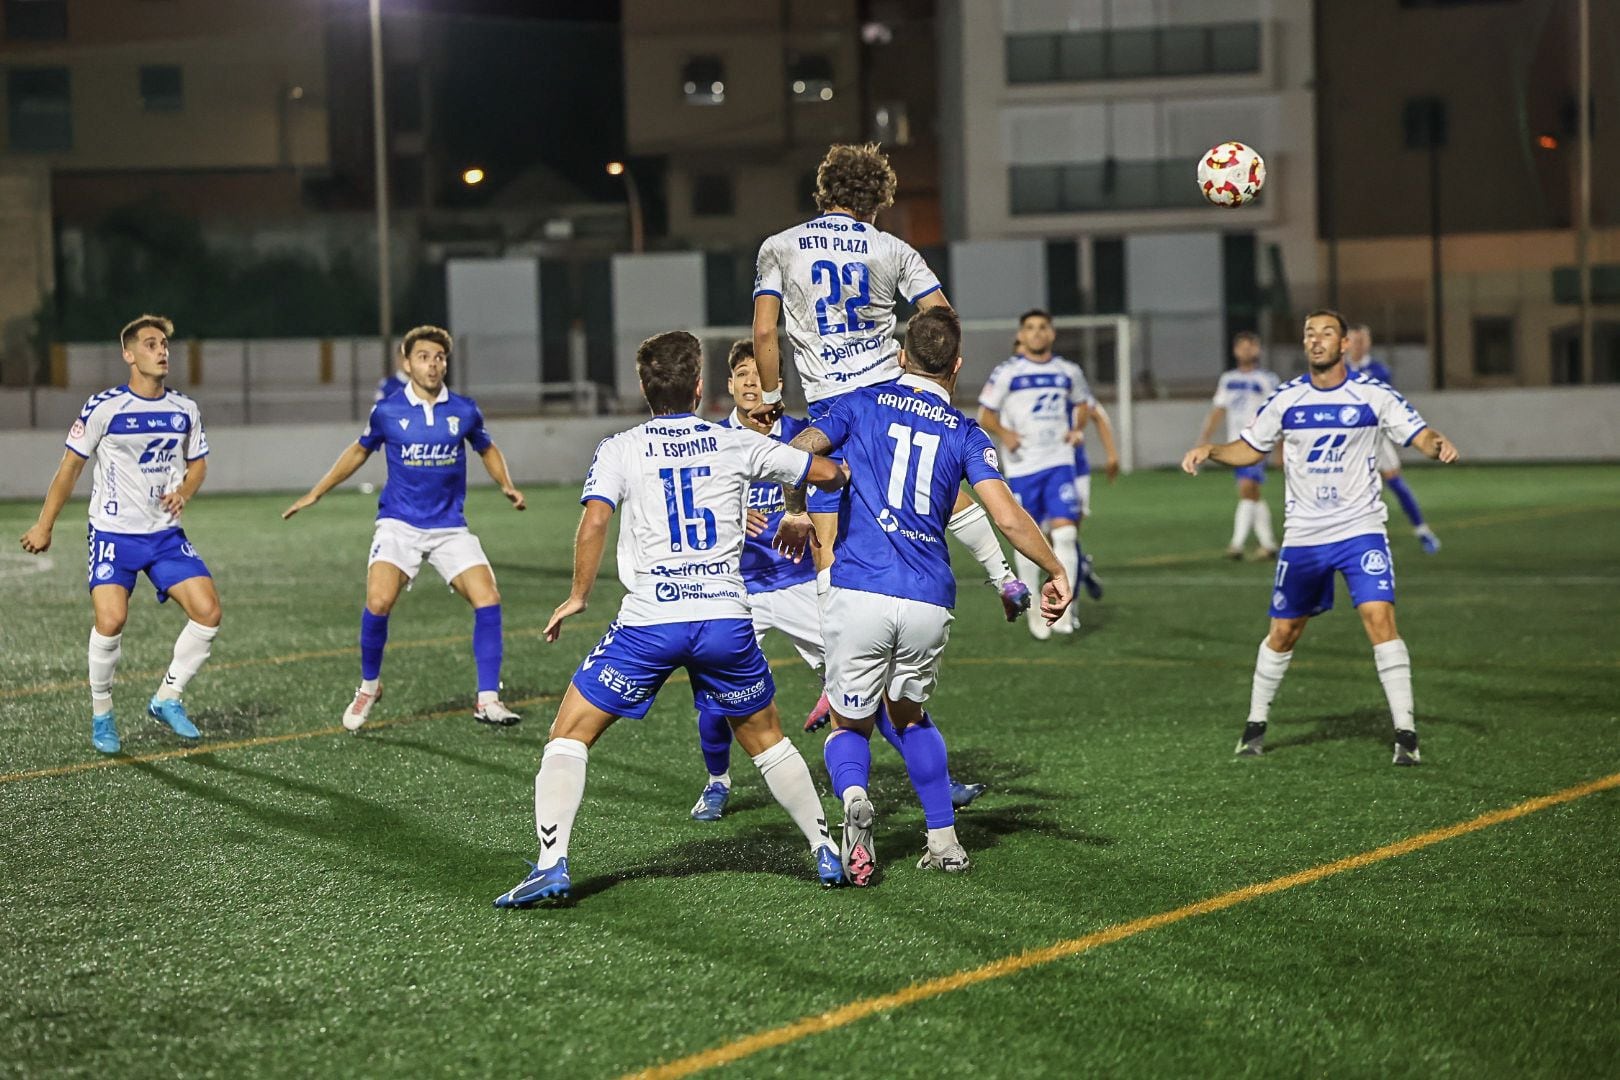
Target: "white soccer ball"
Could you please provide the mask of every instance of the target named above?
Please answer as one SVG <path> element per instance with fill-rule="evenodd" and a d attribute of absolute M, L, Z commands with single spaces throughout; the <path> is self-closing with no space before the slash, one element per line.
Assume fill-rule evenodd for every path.
<path fill-rule="evenodd" d="M 1215 146 L 1201 157 L 1197 170 L 1198 185 L 1205 198 L 1215 205 L 1232 208 L 1242 206 L 1252 201 L 1259 193 L 1264 185 L 1266 172 L 1264 160 L 1257 151 L 1239 142 L 1229 141 Z"/>
<path fill-rule="evenodd" d="M 370 482 L 362 482 L 359 487 L 360 492 L 365 495 L 373 494 L 376 490 L 374 484 Z"/>

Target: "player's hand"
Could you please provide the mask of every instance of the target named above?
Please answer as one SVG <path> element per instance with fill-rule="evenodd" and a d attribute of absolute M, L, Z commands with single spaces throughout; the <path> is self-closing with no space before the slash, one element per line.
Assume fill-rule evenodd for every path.
<path fill-rule="evenodd" d="M 306 493 L 285 510 L 281 516 L 282 520 L 289 519 L 298 512 L 313 505 L 318 501 L 319 497 L 311 493 Z"/>
<path fill-rule="evenodd" d="M 778 525 L 775 543 L 776 550 L 796 563 L 801 562 L 809 548 L 820 546 L 809 513 L 784 513 Z"/>
<path fill-rule="evenodd" d="M 1460 455 L 1454 444 L 1444 435 L 1437 433 L 1436 456 L 1440 462 L 1448 464 L 1454 463 L 1459 460 Z"/>
<path fill-rule="evenodd" d="M 585 599 L 571 596 L 555 609 L 544 629 L 545 640 L 549 643 L 555 643 L 559 638 L 561 633 L 563 621 L 570 616 L 586 611 L 588 605 Z"/>
<path fill-rule="evenodd" d="M 1001 435 L 1001 440 L 1003 447 L 1007 453 L 1011 454 L 1017 452 L 1021 445 L 1021 440 L 1017 434 L 1009 430 L 1004 429 Z"/>
<path fill-rule="evenodd" d="M 27 552 L 33 554 L 39 554 L 48 550 L 52 541 L 52 528 L 36 523 L 20 537 L 22 549 Z"/>
<path fill-rule="evenodd" d="M 502 489 L 502 493 L 513 505 L 515 510 L 522 511 L 526 509 L 526 503 L 523 494 L 517 489 L 511 486 Z"/>
<path fill-rule="evenodd" d="M 1044 582 L 1042 586 L 1040 608 L 1042 616 L 1048 626 L 1053 625 L 1063 614 L 1073 600 L 1072 588 L 1065 574 L 1060 574 Z"/>
<path fill-rule="evenodd" d="M 177 491 L 165 493 L 159 500 L 160 505 L 173 517 L 178 518 L 181 514 L 186 504 L 186 498 Z"/>
<path fill-rule="evenodd" d="M 749 509 L 746 514 L 745 529 L 749 538 L 756 538 L 763 534 L 769 527 L 769 517 L 756 509 Z"/>
<path fill-rule="evenodd" d="M 1110 484 L 1114 483 L 1118 478 L 1120 471 L 1120 463 L 1118 457 L 1110 457 L 1105 464 L 1105 474 L 1107 479 Z"/>
<path fill-rule="evenodd" d="M 1209 459 L 1213 449 L 1211 444 L 1205 443 L 1188 451 L 1182 460 L 1181 465 L 1182 470 L 1190 475 L 1194 476 L 1198 475 L 1198 467 Z"/>
<path fill-rule="evenodd" d="M 761 424 L 772 424 L 784 414 L 784 408 L 783 403 L 762 403 L 749 410 L 749 417 Z"/>
<path fill-rule="evenodd" d="M 1066 433 L 1065 440 L 1066 444 L 1070 446 L 1078 446 L 1084 444 L 1085 438 L 1083 429 L 1071 429 Z"/>

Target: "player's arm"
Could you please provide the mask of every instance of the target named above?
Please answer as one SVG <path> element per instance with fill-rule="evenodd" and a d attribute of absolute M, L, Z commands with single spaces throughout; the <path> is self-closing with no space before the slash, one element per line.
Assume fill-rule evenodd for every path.
<path fill-rule="evenodd" d="M 1021 441 L 1016 433 L 1001 424 L 998 410 L 981 405 L 977 415 L 978 424 L 993 438 L 999 441 L 1009 453 L 1014 452 L 1020 447 Z"/>
<path fill-rule="evenodd" d="M 609 524 L 615 507 L 603 498 L 587 498 L 577 531 L 574 549 L 573 582 L 569 597 L 555 609 L 544 629 L 545 640 L 555 642 L 560 636 L 563 621 L 572 615 L 585 611 L 600 568 L 608 534 Z"/>
<path fill-rule="evenodd" d="M 478 452 L 487 472 L 499 487 L 503 494 L 519 512 L 527 508 L 523 494 L 512 484 L 506 459 L 501 451 L 494 443 L 490 443 L 485 449 Z"/>
<path fill-rule="evenodd" d="M 1415 436 L 1410 444 L 1428 457 L 1449 464 L 1459 460 L 1460 455 L 1454 444 L 1442 433 L 1431 427 L 1425 427 Z"/>
<path fill-rule="evenodd" d="M 773 394 L 777 395 L 776 400 L 763 402 L 751 412 L 751 416 L 763 422 L 773 422 L 782 412 L 780 401 L 781 383 L 781 358 L 777 329 L 782 307 L 780 297 L 769 293 L 763 293 L 754 297 L 754 309 L 752 332 L 755 358 L 762 394 L 768 398 Z"/>
<path fill-rule="evenodd" d="M 327 473 L 303 496 L 293 503 L 281 516 L 285 520 L 314 504 L 329 491 L 349 478 L 367 461 L 372 452 L 358 442 L 351 444 L 341 453 Z"/>
<path fill-rule="evenodd" d="M 791 486 L 783 484 L 783 493 L 786 507 L 777 529 L 775 545 L 779 552 L 797 562 L 801 560 L 810 545 L 817 542 L 812 521 L 807 511 L 807 490 L 805 486 Z M 830 467 L 839 477 L 830 484 L 817 484 L 825 490 L 837 490 L 847 479 L 847 474 L 841 466 L 822 456 L 834 448 L 832 440 L 816 426 L 810 426 L 801 431 L 788 445 L 813 454 L 811 474 L 806 479 L 814 483 L 817 469 L 823 466 Z"/>
<path fill-rule="evenodd" d="M 1240 438 L 1227 443 L 1219 444 L 1204 443 L 1188 451 L 1182 460 L 1181 466 L 1184 472 L 1196 476 L 1200 465 L 1207 461 L 1213 461 L 1233 467 L 1253 465 L 1264 459 L 1266 453 Z"/>
<path fill-rule="evenodd" d="M 206 480 L 207 466 L 207 456 L 200 456 L 187 462 L 185 472 L 181 483 L 177 489 L 161 496 L 159 502 L 171 515 L 178 517 Z"/>
<path fill-rule="evenodd" d="M 34 525 L 21 536 L 21 544 L 24 550 L 30 553 L 42 553 L 50 547 L 54 525 L 62 510 L 70 498 L 87 459 L 70 449 L 65 451 L 58 468 L 48 488 L 44 503 Z"/>
<path fill-rule="evenodd" d="M 1226 408 L 1218 405 L 1211 408 L 1204 422 L 1196 441 L 1199 445 L 1208 442 L 1226 415 Z"/>
<path fill-rule="evenodd" d="M 1090 411 L 1090 417 L 1096 427 L 1105 455 L 1105 473 L 1110 483 L 1116 480 L 1120 469 L 1120 464 L 1114 432 L 1110 419 L 1106 411 L 1100 404 L 1084 406 Z"/>
<path fill-rule="evenodd" d="M 1049 577 L 1041 591 L 1041 611 L 1048 624 L 1053 624 L 1072 601 L 1072 587 L 1059 559 L 1032 518 L 1017 502 L 1004 480 L 989 478 L 977 482 L 972 487 L 997 528 L 1013 545 L 1016 550 L 1040 566 Z"/>
<path fill-rule="evenodd" d="M 946 307 L 950 306 L 942 289 L 936 289 L 917 299 L 916 306 L 920 312 L 935 307 L 942 306 Z"/>

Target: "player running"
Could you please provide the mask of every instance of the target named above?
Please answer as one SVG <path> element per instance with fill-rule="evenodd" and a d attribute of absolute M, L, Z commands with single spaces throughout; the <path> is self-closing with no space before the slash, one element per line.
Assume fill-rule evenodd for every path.
<path fill-rule="evenodd" d="M 1198 444 L 1207 442 L 1224 418 L 1227 441 L 1236 440 L 1264 403 L 1276 390 L 1280 381 L 1276 374 L 1260 366 L 1261 338 L 1252 331 L 1239 331 L 1233 338 L 1231 351 L 1237 366 L 1224 372 L 1219 378 L 1211 409 L 1198 436 Z M 1261 560 L 1273 559 L 1277 553 L 1269 506 L 1262 494 L 1267 462 L 1263 459 L 1253 465 L 1233 469 L 1238 491 L 1233 534 L 1226 552 L 1227 557 L 1236 560 L 1243 559 L 1247 537 L 1252 527 L 1260 546 L 1256 557 Z"/>
<path fill-rule="evenodd" d="M 964 479 L 971 483 L 999 528 L 1017 549 L 1051 576 L 1042 589 L 1042 610 L 1049 623 L 1061 618 L 1072 597 L 1065 567 L 1001 478 L 996 451 L 983 429 L 949 404 L 961 365 L 959 320 L 948 307 L 920 311 L 908 324 L 899 380 L 844 394 L 791 445 L 819 452 L 843 447 L 850 472 L 849 490 L 839 527 L 823 621 L 827 647 L 827 685 L 835 729 L 827 738 L 823 755 L 834 789 L 844 806 L 843 847 L 847 879 L 854 885 L 869 885 L 876 868 L 873 835 L 875 812 L 868 790 L 874 717 L 883 706 L 900 734 L 900 750 L 926 818 L 927 840 L 919 869 L 967 871 L 971 860 L 956 835 L 945 742 L 923 707 L 932 694 L 952 620 L 956 589 L 945 536 L 953 500 Z M 804 492 L 793 491 L 778 534 L 780 548 L 795 555 L 811 537 L 808 523 L 790 516 L 803 508 Z"/>
<path fill-rule="evenodd" d="M 522 718 L 500 701 L 503 650 L 501 602 L 493 571 L 477 537 L 468 528 L 465 516 L 466 468 L 463 443 L 479 454 L 488 473 L 517 511 L 525 509 L 524 495 L 512 484 L 506 460 L 485 428 L 483 415 L 473 400 L 451 392 L 445 385 L 452 344 L 450 333 L 436 326 L 420 326 L 408 332 L 401 343 L 402 365 L 410 381 L 403 390 L 377 401 L 358 440 L 343 451 L 326 475 L 282 514 L 284 520 L 312 505 L 359 469 L 374 451 L 384 448 L 388 476 L 381 494 L 368 567 L 365 604 L 361 614 L 361 683 L 341 719 L 346 730 L 357 731 L 365 724 L 382 693 L 380 674 L 391 612 L 402 590 L 411 587 L 425 559 L 474 610 L 473 648 L 478 686 L 473 718 L 489 725 L 511 726 Z"/>
<path fill-rule="evenodd" d="M 617 617 L 574 674 L 551 729 L 534 787 L 539 856 L 530 875 L 494 902 L 512 908 L 567 897 L 570 887 L 568 854 L 572 825 L 583 797 L 589 748 L 618 717 L 644 718 L 661 686 L 677 667 L 687 669 L 698 707 L 711 706 L 725 717 L 776 798 L 802 832 L 815 856 L 818 875 L 826 886 L 839 883 L 843 872 L 814 783 L 798 750 L 781 733 L 771 670 L 759 648 L 739 565 L 744 545 L 744 519 L 752 483 L 763 480 L 836 489 L 846 480 L 838 465 L 747 430 L 713 424 L 693 414 L 702 397 L 701 344 L 690 333 L 675 331 L 648 338 L 637 348 L 637 375 L 654 418 L 600 443 L 584 485 L 571 595 L 552 613 L 545 630 L 547 641 L 557 641 L 565 619 L 587 609 L 615 509 L 622 511 L 616 559 L 626 593 Z"/>
<path fill-rule="evenodd" d="M 1017 340 L 1019 352 L 994 368 L 979 396 L 978 422 L 986 432 L 1001 442 L 1005 455 L 1003 466 L 1007 484 L 1017 501 L 1046 532 L 1071 581 L 1081 580 L 1082 555 L 1078 527 L 1083 508 L 1076 469 L 1078 447 L 1082 446 L 1084 424 L 1096 402 L 1080 366 L 1053 354 L 1054 333 L 1049 313 L 1034 308 L 1020 316 Z M 1029 632 L 1038 640 L 1075 633 L 1079 622 L 1073 606 L 1050 627 L 1037 608 L 1026 613 Z M 1034 580 L 1038 568 L 1027 557 L 1015 555 L 1019 578 Z M 1088 572 L 1087 590 L 1100 597 L 1102 583 Z M 1085 483 L 1089 495 L 1089 463 Z"/>
<path fill-rule="evenodd" d="M 1378 468 L 1385 484 L 1395 495 L 1411 524 L 1422 549 L 1426 554 L 1437 554 L 1442 544 L 1427 524 L 1415 496 L 1402 476 L 1399 450 L 1392 442 L 1384 441 L 1378 445 Z M 1393 387 L 1393 377 L 1389 367 L 1370 357 L 1371 329 L 1363 323 L 1350 328 L 1345 347 L 1347 365 L 1352 372 L 1359 372 Z"/>
<path fill-rule="evenodd" d="M 750 603 L 756 642 L 762 644 L 767 631 L 777 629 L 792 642 L 799 655 L 819 676 L 823 670 L 824 651 L 813 561 L 791 559 L 774 550 L 775 532 L 785 506 L 781 484 L 762 481 L 749 487 L 747 536 L 741 554 L 740 570 Z M 691 818 L 703 821 L 720 820 L 731 795 L 729 767 L 733 736 L 724 710 L 708 698 L 698 700 L 698 728 L 709 779 L 691 811 Z M 727 388 L 737 407 L 719 424 L 732 428 L 746 428 L 785 444 L 807 426 L 807 422 L 784 414 L 771 424 L 762 424 L 749 414 L 761 399 L 751 340 L 734 342 L 727 360 L 730 373 Z M 986 785 L 951 781 L 952 805 L 962 809 L 986 790 Z M 824 691 L 804 723 L 805 732 L 818 730 L 830 721 L 830 708 Z M 880 714 L 877 728 L 899 753 L 901 746 L 892 725 Z"/>
<path fill-rule="evenodd" d="M 1376 462 L 1379 444 L 1387 437 L 1447 464 L 1458 460 L 1458 451 L 1446 436 L 1427 426 L 1414 408 L 1388 385 L 1365 374 L 1350 374 L 1344 361 L 1345 322 L 1337 312 L 1318 309 L 1305 318 L 1304 345 L 1310 372 L 1281 385 L 1235 440 L 1220 445 L 1202 444 L 1185 454 L 1181 467 L 1193 476 L 1206 459 L 1233 466 L 1255 465 L 1281 440 L 1287 496 L 1283 547 L 1279 553 L 1270 613 L 1270 631 L 1259 647 L 1248 719 L 1236 752 L 1243 757 L 1261 755 L 1270 706 L 1309 618 L 1332 609 L 1335 572 L 1343 576 L 1373 648 L 1375 663 L 1395 724 L 1394 765 L 1416 765 L 1420 762 L 1408 649 L 1396 630 L 1394 574 L 1385 525 L 1387 519 Z"/>
<path fill-rule="evenodd" d="M 208 445 L 199 409 L 193 399 L 166 387 L 173 324 L 165 316 L 141 315 L 120 331 L 122 358 L 129 368 L 128 383 L 90 397 L 68 433 L 65 451 L 36 523 L 20 538 L 24 551 L 38 554 L 51 548 L 53 526 L 72 493 L 86 461 L 95 458 L 89 513 L 87 578 L 94 616 L 87 650 L 94 748 L 111 755 L 122 750 L 110 691 L 121 656 L 121 637 L 138 574 L 145 572 L 161 603 L 172 596 L 189 619 L 177 638 L 170 666 L 146 711 L 183 739 L 196 740 L 200 734 L 181 701 L 186 687 L 208 657 L 221 621 L 220 603 L 211 575 L 178 522 L 205 480 Z"/>
<path fill-rule="evenodd" d="M 832 146 L 818 168 L 815 198 L 820 216 L 767 238 L 759 250 L 754 295 L 753 337 L 763 397 L 755 415 L 767 423 L 781 413 L 781 362 L 776 325 L 783 314 L 812 424 L 826 414 L 840 394 L 899 377 L 894 307 L 901 297 L 922 310 L 948 305 L 938 279 L 911 245 L 874 227 L 876 214 L 892 204 L 897 177 L 877 144 Z M 1014 577 L 983 509 L 965 493 L 957 493 L 949 523 L 950 532 L 974 554 L 999 592 L 1009 623 L 1030 606 L 1030 589 Z M 838 496 L 812 494 L 808 505 L 818 535 L 814 552 L 817 568 L 824 572 L 832 557 L 832 544 L 838 528 Z"/>

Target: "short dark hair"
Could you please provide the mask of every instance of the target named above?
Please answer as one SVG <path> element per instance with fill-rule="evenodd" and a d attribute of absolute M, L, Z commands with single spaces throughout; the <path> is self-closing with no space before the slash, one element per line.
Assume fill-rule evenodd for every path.
<path fill-rule="evenodd" d="M 960 355 L 961 327 L 959 318 L 953 309 L 945 305 L 937 305 L 914 314 L 906 326 L 905 349 L 907 356 L 927 373 L 933 375 L 947 375 L 952 365 Z"/>
<path fill-rule="evenodd" d="M 1327 308 L 1318 308 L 1308 312 L 1305 317 L 1305 322 L 1316 317 L 1331 317 L 1338 323 L 1342 336 L 1348 332 L 1348 325 L 1343 315 L 1335 310 Z"/>
<path fill-rule="evenodd" d="M 1027 320 L 1033 317 L 1038 317 L 1043 318 L 1050 322 L 1052 321 L 1052 315 L 1046 310 L 1038 307 L 1029 309 L 1020 315 L 1018 321 L 1020 327 Z"/>
<path fill-rule="evenodd" d="M 140 330 L 151 327 L 161 330 L 166 338 L 173 338 L 174 329 L 172 321 L 165 316 L 152 314 L 142 314 L 127 324 L 120 332 L 119 338 L 121 347 L 127 350 L 136 338 Z"/>
<path fill-rule="evenodd" d="M 877 143 L 861 144 L 836 144 L 831 146 L 818 168 L 816 176 L 815 204 L 823 211 L 839 208 L 847 210 L 859 218 L 870 218 L 893 203 L 897 182 L 894 171 Z"/>
<path fill-rule="evenodd" d="M 636 354 L 637 371 L 647 402 L 655 413 L 681 412 L 690 409 L 695 399 L 702 366 L 702 349 L 700 341 L 693 335 L 684 331 L 671 331 L 649 337 L 639 344 Z"/>
<path fill-rule="evenodd" d="M 416 344 L 424 340 L 438 344 L 444 349 L 447 359 L 452 351 L 453 339 L 447 330 L 433 325 L 422 325 L 409 330 L 402 339 L 400 351 L 402 357 L 409 357 Z"/>
<path fill-rule="evenodd" d="M 1256 344 L 1262 344 L 1262 340 L 1260 336 L 1256 331 L 1250 330 L 1242 330 L 1233 334 L 1232 343 L 1234 345 L 1244 341 L 1252 341 Z"/>
<path fill-rule="evenodd" d="M 745 338 L 736 341 L 731 345 L 727 360 L 729 371 L 734 373 L 741 364 L 755 360 L 754 346 L 751 339 Z"/>

